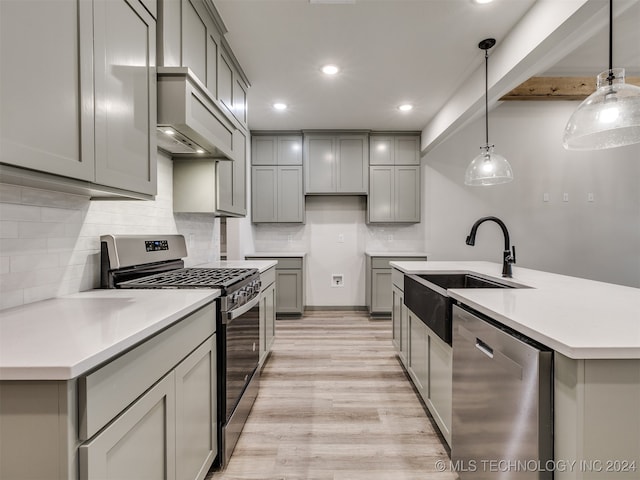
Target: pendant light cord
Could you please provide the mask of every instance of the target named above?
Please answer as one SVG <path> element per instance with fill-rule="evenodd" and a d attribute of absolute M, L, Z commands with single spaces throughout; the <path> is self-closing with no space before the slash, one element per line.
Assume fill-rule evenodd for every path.
<path fill-rule="evenodd" d="M 613 73 L 613 44 L 612 46 L 613 40 L 613 0 L 610 0 L 609 4 L 610 8 L 609 9 L 609 74 L 607 78 L 609 85 L 612 85 L 613 81 L 615 77 Z"/>
<path fill-rule="evenodd" d="M 485 50 L 485 119 L 486 141 L 486 145 L 489 146 L 489 137 L 488 114 L 488 50 Z"/>

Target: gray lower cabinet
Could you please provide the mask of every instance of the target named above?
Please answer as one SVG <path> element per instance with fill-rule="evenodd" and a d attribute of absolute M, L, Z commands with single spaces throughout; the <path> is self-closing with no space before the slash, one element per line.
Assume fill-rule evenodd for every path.
<path fill-rule="evenodd" d="M 394 268 L 391 273 L 392 279 L 392 342 L 399 357 L 406 369 L 407 365 L 409 349 L 408 338 L 409 340 L 408 330 L 409 326 L 408 321 L 408 309 L 404 304 L 404 276 L 402 272 Z"/>
<path fill-rule="evenodd" d="M 368 173 L 369 146 L 367 134 L 355 134 L 305 133 L 304 140 L 305 194 L 348 194 L 367 195 L 369 186 Z"/>
<path fill-rule="evenodd" d="M 0 76 L 0 157 L 3 163 L 65 177 L 56 180 L 36 175 L 22 183 L 44 182 L 48 188 L 84 188 L 94 196 L 122 195 L 137 198 L 149 198 L 156 193 L 156 20 L 138 0 L 65 0 L 54 2 L 0 2 L 0 38 L 2 65 Z M 2 181 L 11 181 L 12 176 L 7 174 Z M 46 89 L 40 83 L 46 78 Z"/>
<path fill-rule="evenodd" d="M 139 478 L 158 480 L 172 480 L 176 478 L 175 465 L 176 461 L 175 450 L 175 377 L 172 372 L 163 379 L 97 436 L 80 447 L 80 480 Z"/>
<path fill-rule="evenodd" d="M 217 453 L 217 427 L 216 313 L 215 304 L 211 303 L 121 355 L 108 360 L 98 368 L 75 379 L 64 381 L 0 381 L 0 478 L 16 480 L 38 479 L 77 480 L 168 479 L 203 480 Z"/>
<path fill-rule="evenodd" d="M 268 255 L 257 254 L 244 256 L 246 260 L 276 260 L 278 263 L 275 269 L 276 295 L 275 310 L 277 314 L 301 316 L 304 311 L 304 255 L 296 256 L 278 256 L 278 254 Z"/>
<path fill-rule="evenodd" d="M 252 223 L 304 223 L 304 200 L 302 178 L 302 166 L 296 165 L 277 166 L 269 165 L 252 166 Z"/>
<path fill-rule="evenodd" d="M 276 315 L 275 311 L 276 295 L 276 275 L 275 266 L 261 273 L 261 287 L 259 313 L 260 335 L 260 364 L 263 365 L 271 349 L 275 336 L 275 319 Z"/>
<path fill-rule="evenodd" d="M 423 255 L 403 256 L 395 256 L 391 254 L 379 254 L 367 253 L 365 265 L 365 299 L 370 315 L 379 315 L 388 316 L 392 314 L 393 303 L 392 292 L 392 270 L 388 262 L 397 261 L 426 261 L 427 257 Z"/>
<path fill-rule="evenodd" d="M 420 223 L 420 166 L 405 165 L 401 166 L 385 165 L 370 166 L 369 179 L 370 183 L 367 207 L 367 217 L 369 223 Z"/>
<path fill-rule="evenodd" d="M 452 347 L 444 342 L 410 310 L 408 310 L 408 331 L 409 353 L 405 366 L 411 379 L 422 398 L 448 444 L 451 445 L 452 401 Z"/>

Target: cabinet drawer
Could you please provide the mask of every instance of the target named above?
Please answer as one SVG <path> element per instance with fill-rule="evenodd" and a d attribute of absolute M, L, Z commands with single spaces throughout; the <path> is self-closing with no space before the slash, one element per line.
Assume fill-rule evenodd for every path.
<path fill-rule="evenodd" d="M 265 271 L 260 274 L 261 287 L 261 291 L 264 292 L 269 286 L 275 282 L 276 274 L 276 268 L 272 267 Z"/>
<path fill-rule="evenodd" d="M 303 262 L 302 258 L 283 258 L 279 257 L 274 259 L 278 261 L 277 267 L 276 265 L 277 270 L 286 269 L 302 269 Z"/>
<path fill-rule="evenodd" d="M 423 257 L 418 256 L 416 257 L 372 257 L 372 268 L 390 268 L 389 262 L 419 261 L 425 261 L 427 257 L 421 256 Z"/>
<path fill-rule="evenodd" d="M 154 337 L 124 354 L 92 373 L 78 379 L 79 423 L 79 437 L 81 441 L 90 438 L 136 399 L 153 385 L 207 338 L 215 332 L 216 324 L 215 303 L 211 303 Z"/>
<path fill-rule="evenodd" d="M 392 268 L 392 284 L 397 287 L 400 291 L 404 291 L 404 273 L 399 270 L 395 269 L 397 268 Z"/>

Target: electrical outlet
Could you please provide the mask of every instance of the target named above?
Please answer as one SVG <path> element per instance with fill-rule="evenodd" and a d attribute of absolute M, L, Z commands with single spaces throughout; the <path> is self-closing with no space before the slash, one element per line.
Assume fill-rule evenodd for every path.
<path fill-rule="evenodd" d="M 332 274 L 331 277 L 331 287 L 343 287 L 344 285 L 344 278 L 343 274 Z"/>
<path fill-rule="evenodd" d="M 393 234 L 389 234 L 387 237 L 388 242 L 392 242 L 394 238 Z"/>
<path fill-rule="evenodd" d="M 287 241 L 289 244 L 293 243 L 293 237 L 290 233 L 287 237 Z"/>
<path fill-rule="evenodd" d="M 594 193 L 589 192 L 587 195 L 587 201 L 590 202 L 594 202 L 595 200 Z"/>
<path fill-rule="evenodd" d="M 338 235 L 338 243 L 344 243 L 345 240 L 344 235 L 345 234 L 341 233 L 339 234 Z"/>
<path fill-rule="evenodd" d="M 563 193 L 563 194 L 562 198 L 563 202 L 569 202 L 569 194 L 567 193 Z"/>
<path fill-rule="evenodd" d="M 549 202 L 550 198 L 549 193 L 545 192 L 544 194 L 543 192 L 543 202 Z"/>

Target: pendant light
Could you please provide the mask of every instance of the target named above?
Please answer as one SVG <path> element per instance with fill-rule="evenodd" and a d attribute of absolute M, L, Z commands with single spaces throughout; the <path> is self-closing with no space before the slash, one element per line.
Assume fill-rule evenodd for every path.
<path fill-rule="evenodd" d="M 488 49 L 492 48 L 497 41 L 492 38 L 482 40 L 477 47 L 485 51 L 485 120 L 486 142 L 484 146 L 480 147 L 481 153 L 473 159 L 467 168 L 465 174 L 465 184 L 471 186 L 487 186 L 510 182 L 514 179 L 511 167 L 507 160 L 502 156 L 494 152 L 494 145 L 489 145 L 488 108 Z"/>
<path fill-rule="evenodd" d="M 605 149 L 640 143 L 640 87 L 625 83 L 625 72 L 623 68 L 613 68 L 613 0 L 609 1 L 609 69 L 597 76 L 597 90 L 584 100 L 573 113 L 565 128 L 563 139 L 563 147 L 570 150 L 596 150 Z"/>

